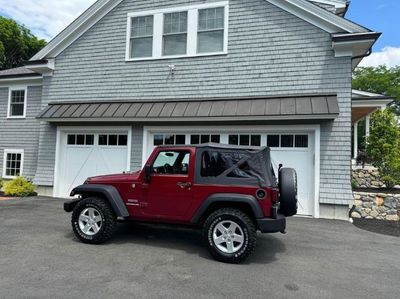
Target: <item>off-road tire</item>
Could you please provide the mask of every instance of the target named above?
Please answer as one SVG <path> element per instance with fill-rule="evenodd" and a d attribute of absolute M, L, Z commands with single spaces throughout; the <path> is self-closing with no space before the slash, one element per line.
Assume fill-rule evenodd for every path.
<path fill-rule="evenodd" d="M 102 198 L 97 198 L 94 197 L 81 200 L 75 207 L 73 211 L 71 221 L 73 230 L 76 237 L 81 241 L 85 243 L 92 244 L 100 244 L 105 242 L 110 239 L 113 235 L 115 231 L 117 223 L 117 219 L 114 212 L 108 202 Z M 90 236 L 84 233 L 80 228 L 79 223 L 79 219 L 81 212 L 88 208 L 92 208 L 96 209 L 99 213 L 102 219 L 102 224 L 98 232 L 94 235 Z"/>
<path fill-rule="evenodd" d="M 205 222 L 203 228 L 203 234 L 208 250 L 216 260 L 227 263 L 239 263 L 245 260 L 254 250 L 256 246 L 256 230 L 255 225 L 248 215 L 238 209 L 230 208 L 223 208 L 212 213 Z M 235 222 L 243 232 L 244 240 L 242 247 L 236 253 L 226 253 L 221 251 L 214 242 L 213 236 L 215 227 L 224 220 Z"/>
<path fill-rule="evenodd" d="M 292 168 L 281 168 L 279 172 L 279 181 L 280 203 L 280 213 L 288 217 L 297 214 L 298 203 L 297 192 L 298 194 L 297 180 L 297 176 L 296 171 Z"/>

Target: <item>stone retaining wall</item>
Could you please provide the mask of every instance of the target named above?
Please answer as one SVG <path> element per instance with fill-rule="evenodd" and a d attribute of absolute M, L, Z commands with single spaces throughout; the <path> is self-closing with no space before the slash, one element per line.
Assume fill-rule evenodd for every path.
<path fill-rule="evenodd" d="M 350 217 L 354 218 L 381 219 L 379 220 L 400 221 L 400 194 L 373 193 L 363 192 L 353 192 L 354 196 L 355 204 L 355 208 L 352 212 Z"/>
<path fill-rule="evenodd" d="M 384 183 L 382 182 L 381 182 L 379 173 L 377 169 L 372 167 L 366 167 L 368 168 L 353 169 L 352 175 L 353 181 L 353 187 L 370 188 L 380 188 L 385 187 Z"/>

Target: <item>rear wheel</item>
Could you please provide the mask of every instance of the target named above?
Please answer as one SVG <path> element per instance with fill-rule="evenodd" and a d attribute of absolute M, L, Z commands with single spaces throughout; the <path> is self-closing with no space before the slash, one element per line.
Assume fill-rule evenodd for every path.
<path fill-rule="evenodd" d="M 94 244 L 98 244 L 106 242 L 107 240 L 111 238 L 115 230 L 117 221 L 114 212 L 108 202 L 101 198 L 86 198 L 79 202 L 75 207 L 72 214 L 72 220 L 71 220 L 74 233 L 78 239 L 85 243 Z"/>
<path fill-rule="evenodd" d="M 227 263 L 238 263 L 244 260 L 254 251 L 256 244 L 256 230 L 254 225 L 250 218 L 246 214 L 239 210 L 230 208 L 224 208 L 212 213 L 207 219 L 204 225 L 204 236 L 206 240 L 208 249 L 215 259 Z"/>

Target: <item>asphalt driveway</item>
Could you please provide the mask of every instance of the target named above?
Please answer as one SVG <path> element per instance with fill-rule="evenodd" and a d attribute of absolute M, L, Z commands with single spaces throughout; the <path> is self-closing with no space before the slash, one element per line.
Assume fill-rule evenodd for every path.
<path fill-rule="evenodd" d="M 15 201 L 0 201 L 0 298 L 186 298 L 397 298 L 399 294 L 400 264 L 400 238 L 376 234 L 361 230 L 347 222 L 296 218 L 288 219 L 288 234 L 259 235 L 256 252 L 245 264 L 237 265 L 223 264 L 212 260 L 203 246 L 200 233 L 190 229 L 174 229 L 163 227 L 121 224 L 114 239 L 106 245 L 96 246 L 85 245 L 75 239 L 70 227 L 70 215 L 63 212 L 61 200 L 40 198 Z"/>

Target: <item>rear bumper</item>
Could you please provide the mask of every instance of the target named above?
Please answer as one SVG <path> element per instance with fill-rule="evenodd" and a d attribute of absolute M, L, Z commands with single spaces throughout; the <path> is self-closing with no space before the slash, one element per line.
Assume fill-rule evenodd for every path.
<path fill-rule="evenodd" d="M 278 214 L 276 219 L 267 218 L 259 219 L 256 220 L 258 225 L 258 229 L 263 233 L 274 233 L 279 232 L 284 233 L 286 229 L 286 219 L 284 215 Z"/>

